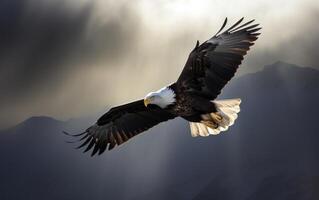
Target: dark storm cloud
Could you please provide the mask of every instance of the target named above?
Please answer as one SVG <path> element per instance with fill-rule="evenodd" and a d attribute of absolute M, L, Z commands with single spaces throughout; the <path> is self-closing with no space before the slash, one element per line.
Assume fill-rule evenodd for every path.
<path fill-rule="evenodd" d="M 111 65 L 113 62 L 119 62 L 125 57 L 134 38 L 138 22 L 136 16 L 130 7 L 124 7 L 118 10 L 120 17 L 111 17 L 104 23 L 100 24 L 94 28 L 89 28 L 90 24 L 96 22 L 92 20 L 93 14 L 93 3 L 84 4 L 80 9 L 73 9 L 69 7 L 62 1 L 56 1 L 53 3 L 44 3 L 40 1 L 12 0 L 2 0 L 0 5 L 0 89 L 2 96 L 0 102 L 3 106 L 5 101 L 10 101 L 13 99 L 21 97 L 31 92 L 37 93 L 36 89 L 49 90 L 60 86 L 58 83 L 64 79 L 67 74 L 73 73 L 80 68 L 103 60 Z"/>

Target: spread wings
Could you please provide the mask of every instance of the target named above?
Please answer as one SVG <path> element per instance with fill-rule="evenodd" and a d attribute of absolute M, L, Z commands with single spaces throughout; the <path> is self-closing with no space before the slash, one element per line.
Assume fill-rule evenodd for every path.
<path fill-rule="evenodd" d="M 221 90 L 234 75 L 242 61 L 244 56 L 257 38 L 260 33 L 257 32 L 262 28 L 257 27 L 260 24 L 251 24 L 254 20 L 248 22 L 241 25 L 243 18 L 241 19 L 225 31 L 220 34 L 227 22 L 227 17 L 222 26 L 215 36 L 200 45 L 198 41 L 193 51 L 191 52 L 183 70 L 177 82 L 177 86 L 184 92 L 190 92 L 209 99 L 215 99 Z"/>
<path fill-rule="evenodd" d="M 159 123 L 175 118 L 175 116 L 164 110 L 158 107 L 153 108 L 145 107 L 143 100 L 139 100 L 134 102 L 116 107 L 111 109 L 101 117 L 98 120 L 96 124 L 90 127 L 83 133 L 71 136 L 81 137 L 79 141 L 83 141 L 83 143 L 76 148 L 81 148 L 86 146 L 85 152 L 93 148 L 91 156 L 95 155 L 96 153 L 101 154 L 108 148 L 109 150 L 113 149 L 116 145 L 120 145 L 136 135 L 154 126 Z M 66 133 L 68 135 L 72 135 L 67 133 Z"/>

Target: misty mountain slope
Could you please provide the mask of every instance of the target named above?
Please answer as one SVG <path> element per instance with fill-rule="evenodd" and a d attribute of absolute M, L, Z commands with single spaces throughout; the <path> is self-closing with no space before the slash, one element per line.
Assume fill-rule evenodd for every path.
<path fill-rule="evenodd" d="M 0 154 L 1 158 L 0 171 L 0 199 L 155 199 L 215 199 L 262 199 L 283 199 L 292 195 L 300 199 L 317 199 L 319 158 L 317 118 L 319 97 L 319 72 L 310 68 L 302 68 L 281 62 L 265 67 L 262 71 L 235 79 L 226 87 L 220 98 L 239 98 L 243 99 L 238 120 L 227 132 L 218 136 L 191 138 L 188 123 L 180 119 L 173 120 L 158 126 L 134 138 L 124 145 L 93 159 L 87 154 L 83 154 L 64 142 L 68 138 L 61 134 L 61 130 L 76 132 L 91 124 L 74 120 L 63 122 L 44 117 L 32 118 L 10 130 L 0 133 Z"/>
<path fill-rule="evenodd" d="M 168 128 L 169 124 L 180 124 L 181 121 L 176 120 L 159 126 L 153 129 L 146 134 L 142 134 L 131 140 L 127 144 L 101 156 L 92 158 L 87 154 L 82 154 L 80 150 L 73 149 L 74 145 L 65 143 L 69 138 L 62 134 L 62 130 L 69 130 L 78 131 L 82 129 L 66 122 L 62 122 L 46 117 L 34 117 L 29 119 L 8 131 L 1 133 L 0 148 L 1 163 L 0 168 L 0 199 L 90 199 L 94 197 L 96 199 L 105 199 L 105 197 L 112 199 L 127 199 L 126 194 L 123 189 L 127 188 L 129 194 L 133 194 L 128 190 L 139 182 L 139 187 L 146 188 L 153 191 L 152 185 L 153 179 L 159 179 L 160 175 L 156 172 L 161 170 L 160 168 L 162 163 L 166 163 L 165 158 L 161 158 L 164 143 L 169 146 L 173 141 L 169 141 L 171 133 Z M 81 124 L 82 128 L 89 125 L 89 124 Z M 149 150 L 157 149 L 153 151 Z"/>

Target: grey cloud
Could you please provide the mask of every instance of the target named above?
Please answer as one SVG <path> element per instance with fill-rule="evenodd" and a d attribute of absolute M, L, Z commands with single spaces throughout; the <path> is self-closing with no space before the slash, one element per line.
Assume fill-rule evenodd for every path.
<path fill-rule="evenodd" d="M 307 13 L 300 16 L 302 24 L 296 23 L 296 20 L 292 19 L 289 24 L 283 24 L 281 29 L 275 30 L 270 35 L 266 35 L 262 34 L 260 39 L 272 44 L 265 48 L 259 44 L 257 49 L 253 47 L 253 51 L 249 52 L 249 59 L 246 59 L 244 64 L 249 68 L 244 72 L 253 71 L 257 68 L 258 69 L 266 65 L 280 60 L 296 64 L 303 66 L 307 66 L 319 69 L 319 59 L 318 55 L 319 49 L 319 27 L 315 25 L 316 21 L 319 17 L 319 9 L 315 9 L 309 8 Z M 287 34 L 285 28 L 287 26 L 292 26 L 295 30 L 293 36 L 285 38 L 279 41 L 275 40 L 277 35 L 280 36 Z"/>
<path fill-rule="evenodd" d="M 134 7 L 128 3 L 116 8 L 107 8 L 106 11 L 112 9 L 117 15 L 106 15 L 105 19 L 98 21 L 96 15 L 96 2 L 90 1 L 82 4 L 76 9 L 67 4 L 67 0 L 44 1 L 38 0 L 2 0 L 0 4 L 0 102 L 0 127 L 20 121 L 35 113 L 51 113 L 58 109 L 68 114 L 67 108 L 58 108 L 59 105 L 52 105 L 55 100 L 64 93 L 73 93 L 67 90 L 66 82 L 76 76 L 78 81 L 79 74 L 98 66 L 99 64 L 105 68 L 116 66 L 125 61 L 132 51 L 132 47 L 136 44 L 140 21 Z M 67 107 L 75 102 L 84 105 L 78 100 L 89 93 L 84 87 L 82 93 L 72 94 L 65 98 L 73 98 L 62 104 Z M 81 84 L 86 84 L 90 88 L 90 82 L 83 76 Z M 90 102 L 88 98 L 82 101 Z"/>
<path fill-rule="evenodd" d="M 0 91 L 3 96 L 0 101 L 2 105 L 7 101 L 24 96 L 32 92 L 40 92 L 35 90 L 49 90 L 60 86 L 58 83 L 64 79 L 66 75 L 84 66 L 90 66 L 100 61 L 106 63 L 106 67 L 111 66 L 115 62 L 121 62 L 127 55 L 136 35 L 136 30 L 138 26 L 138 19 L 133 10 L 129 6 L 124 7 L 118 11 L 120 17 L 114 17 L 94 28 L 89 29 L 90 23 L 94 23 L 93 19 L 93 3 L 85 4 L 80 10 L 75 10 L 70 8 L 58 1 L 54 4 L 45 3 L 41 6 L 37 6 L 37 1 L 17 1 L 5 0 L 0 2 L 0 73 Z"/>

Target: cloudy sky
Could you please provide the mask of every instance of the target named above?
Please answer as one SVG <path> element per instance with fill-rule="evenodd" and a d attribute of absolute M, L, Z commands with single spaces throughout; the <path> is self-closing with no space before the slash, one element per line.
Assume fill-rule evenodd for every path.
<path fill-rule="evenodd" d="M 317 0 L 279 0 L 275 3 L 271 1 L 217 0 L 163 0 L 159 1 L 91 0 L 0 0 L 0 111 L 0 127 L 15 124 L 31 116 L 38 115 L 46 115 L 64 119 L 83 117 L 104 111 L 111 105 L 120 104 L 143 97 L 146 93 L 175 81 L 181 71 L 190 50 L 194 47 L 196 40 L 204 41 L 213 35 L 221 25 L 225 17 L 232 23 L 244 16 L 246 20 L 255 19 L 263 27 L 260 38 L 246 57 L 238 75 L 256 71 L 268 64 L 281 60 L 299 65 L 317 67 L 319 47 L 319 29 L 317 25 L 319 17 L 319 4 Z"/>

